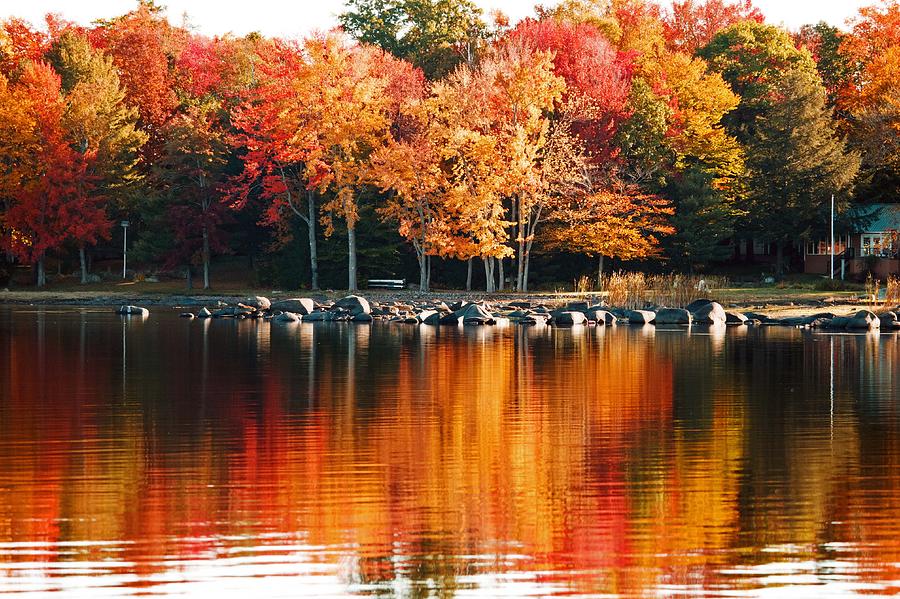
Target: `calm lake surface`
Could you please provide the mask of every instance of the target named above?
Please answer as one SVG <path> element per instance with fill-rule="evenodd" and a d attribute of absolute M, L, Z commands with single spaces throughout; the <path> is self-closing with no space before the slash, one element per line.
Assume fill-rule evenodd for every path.
<path fill-rule="evenodd" d="M 454 328 L 328 323 L 282 325 L 248 321 L 186 321 L 159 310 L 145 320 L 121 318 L 103 309 L 0 307 L 0 593 L 65 597 L 172 595 L 256 598 L 310 596 L 641 596 L 806 597 L 900 594 L 900 340 L 897 335 L 830 335 L 774 328 L 721 330 Z"/>

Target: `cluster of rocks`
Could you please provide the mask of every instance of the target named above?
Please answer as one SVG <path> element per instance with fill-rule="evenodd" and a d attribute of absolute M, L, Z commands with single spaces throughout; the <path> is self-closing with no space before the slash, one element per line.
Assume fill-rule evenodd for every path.
<path fill-rule="evenodd" d="M 900 330 L 900 319 L 896 311 L 878 315 L 866 309 L 846 318 L 825 312 L 802 317 L 772 318 L 764 314 L 727 311 L 717 302 L 707 299 L 696 300 L 683 308 L 655 307 L 639 310 L 631 310 L 609 307 L 605 303 L 571 302 L 558 308 L 526 301 L 514 301 L 493 305 L 483 302 L 458 301 L 451 304 L 434 299 L 405 301 L 370 302 L 361 296 L 351 295 L 333 302 L 317 302 L 310 298 L 294 298 L 275 301 L 259 296 L 248 298 L 234 306 L 222 305 L 211 311 L 204 306 L 198 313 L 186 312 L 180 315 L 185 318 L 211 318 L 262 319 L 285 323 L 300 322 L 350 322 L 365 323 L 379 320 L 404 324 L 485 326 L 515 323 L 521 325 L 548 325 L 560 327 L 589 326 L 604 326 L 622 324 L 665 326 L 717 325 L 760 326 L 785 326 L 857 331 L 872 330 Z M 118 309 L 119 314 L 148 316 L 148 309 L 135 306 L 123 306 Z"/>

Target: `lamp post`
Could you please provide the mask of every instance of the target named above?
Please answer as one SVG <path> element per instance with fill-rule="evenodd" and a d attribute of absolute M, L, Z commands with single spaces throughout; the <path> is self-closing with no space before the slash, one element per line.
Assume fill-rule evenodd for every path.
<path fill-rule="evenodd" d="M 124 235 L 123 240 L 123 280 L 127 279 L 126 278 L 127 254 L 127 229 L 130 223 L 126 220 L 122 220 L 120 224 L 122 226 Z"/>

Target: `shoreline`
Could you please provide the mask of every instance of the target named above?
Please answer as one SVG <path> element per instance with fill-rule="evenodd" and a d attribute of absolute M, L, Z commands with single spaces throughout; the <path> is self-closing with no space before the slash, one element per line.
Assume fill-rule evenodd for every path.
<path fill-rule="evenodd" d="M 211 308 L 236 305 L 254 296 L 264 296 L 274 301 L 305 296 L 319 303 L 327 303 L 349 295 L 346 290 L 298 291 L 231 290 L 220 293 L 188 293 L 132 291 L 75 291 L 66 290 L 38 291 L 34 290 L 10 291 L 0 291 L 0 305 L 32 305 L 113 308 L 126 304 L 152 308 L 189 309 L 207 307 Z M 714 290 L 709 295 L 728 309 L 762 312 L 773 317 L 786 317 L 799 316 L 822 310 L 851 313 L 863 309 L 886 311 L 896 307 L 873 305 L 855 298 L 825 293 L 785 292 L 756 297 L 728 298 L 733 290 Z M 375 303 L 453 301 L 484 302 L 495 304 L 523 301 L 555 308 L 578 300 L 600 301 L 607 295 L 603 292 L 498 292 L 489 294 L 482 291 L 440 290 L 426 293 L 409 290 L 361 290 L 355 293 Z"/>

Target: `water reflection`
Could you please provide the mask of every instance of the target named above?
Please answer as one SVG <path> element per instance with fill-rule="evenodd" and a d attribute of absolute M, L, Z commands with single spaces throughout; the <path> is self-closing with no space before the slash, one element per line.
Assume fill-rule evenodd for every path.
<path fill-rule="evenodd" d="M 0 315 L 0 591 L 42 593 L 53 589 L 88 597 L 103 592 L 216 593 L 269 596 L 375 594 L 408 596 L 581 594 L 758 593 L 763 589 L 825 584 L 833 593 L 896 589 L 900 559 L 900 436 L 898 336 L 817 335 L 795 330 L 700 328 L 688 332 L 639 328 L 437 328 L 409 325 L 273 324 L 242 321 L 190 322 L 160 312 L 143 321 L 89 311 L 5 310 Z"/>

